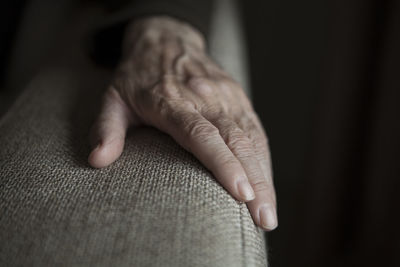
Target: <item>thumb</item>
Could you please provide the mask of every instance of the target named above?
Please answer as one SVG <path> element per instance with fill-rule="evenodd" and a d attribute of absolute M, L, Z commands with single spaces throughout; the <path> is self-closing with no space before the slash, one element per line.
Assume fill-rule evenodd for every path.
<path fill-rule="evenodd" d="M 114 88 L 110 88 L 105 93 L 101 111 L 91 130 L 90 139 L 93 149 L 89 156 L 88 161 L 91 166 L 95 168 L 102 168 L 109 165 L 119 158 L 122 153 L 125 141 L 126 133 L 128 128 L 133 122 L 133 113 L 121 98 L 119 93 Z"/>

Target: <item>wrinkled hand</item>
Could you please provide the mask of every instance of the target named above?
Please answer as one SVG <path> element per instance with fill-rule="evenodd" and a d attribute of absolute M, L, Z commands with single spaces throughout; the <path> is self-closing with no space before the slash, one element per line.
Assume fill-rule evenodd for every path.
<path fill-rule="evenodd" d="M 92 129 L 91 141 L 94 148 L 89 157 L 90 166 L 101 168 L 113 163 L 121 154 L 123 150 L 127 128 L 136 125 L 149 125 L 169 134 L 183 147 L 195 156 L 209 169 L 224 188 L 236 199 L 246 202 L 255 223 L 266 230 L 273 230 L 277 225 L 275 194 L 272 179 L 268 144 L 263 128 L 247 97 L 241 87 L 207 56 L 202 35 L 185 23 L 166 17 L 153 17 L 139 20 L 130 25 L 126 33 L 123 59 L 116 72 L 114 81 L 106 92 L 101 112 Z"/>

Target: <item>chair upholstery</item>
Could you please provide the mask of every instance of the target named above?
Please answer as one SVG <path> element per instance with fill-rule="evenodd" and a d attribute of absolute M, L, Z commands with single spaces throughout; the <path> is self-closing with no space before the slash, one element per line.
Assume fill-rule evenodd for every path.
<path fill-rule="evenodd" d="M 68 45 L 59 50 L 59 58 L 36 74 L 14 104 L 0 120 L 0 266 L 266 266 L 266 250 L 263 232 L 255 226 L 245 204 L 237 202 L 218 184 L 210 173 L 191 155 L 179 146 L 167 135 L 149 127 L 130 129 L 122 157 L 109 167 L 100 170 L 89 167 L 87 161 L 89 150 L 87 139 L 88 132 L 99 104 L 101 93 L 109 80 L 110 73 L 90 64 L 79 45 Z M 76 32 L 88 15 L 74 16 L 75 22 L 69 32 Z M 82 35 L 65 37 L 73 43 L 78 43 Z"/>

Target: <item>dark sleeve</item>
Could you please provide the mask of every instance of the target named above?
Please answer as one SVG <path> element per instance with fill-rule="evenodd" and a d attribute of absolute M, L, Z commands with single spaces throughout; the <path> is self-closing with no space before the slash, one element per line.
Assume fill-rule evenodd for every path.
<path fill-rule="evenodd" d="M 156 15 L 167 15 L 184 21 L 190 24 L 200 31 L 207 39 L 208 35 L 212 9 L 214 0 L 129 0 L 125 4 L 113 5 L 111 1 L 104 1 L 107 7 L 108 3 L 111 11 L 107 17 L 103 24 L 99 26 L 96 30 L 89 34 L 89 52 L 96 63 L 111 67 L 116 65 L 121 55 L 122 41 L 125 28 L 129 21 L 140 17 Z"/>

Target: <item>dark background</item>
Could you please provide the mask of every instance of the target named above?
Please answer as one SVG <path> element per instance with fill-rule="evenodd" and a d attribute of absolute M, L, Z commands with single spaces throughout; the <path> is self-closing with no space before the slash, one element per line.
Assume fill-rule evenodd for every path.
<path fill-rule="evenodd" d="M 382 1 L 376 0 L 295 1 L 283 0 L 279 1 L 256 1 L 243 5 L 248 36 L 254 99 L 255 106 L 269 135 L 272 153 L 275 183 L 278 197 L 279 228 L 268 235 L 271 266 L 400 266 L 398 254 L 400 247 L 399 217 L 400 203 L 400 156 L 400 2 L 393 0 Z"/>
<path fill-rule="evenodd" d="M 324 54 L 327 49 L 329 22 L 327 1 L 309 0 L 302 1 L 290 0 L 271 0 L 269 1 L 255 1 L 254 5 L 243 5 L 251 66 L 251 76 L 253 99 L 256 110 L 260 116 L 269 137 L 274 171 L 274 179 L 278 200 L 279 227 L 274 231 L 268 234 L 269 252 L 269 259 L 272 266 L 295 266 L 299 261 L 292 256 L 295 244 L 296 232 L 302 230 L 298 219 L 302 216 L 304 192 L 300 191 L 306 180 L 307 168 L 310 158 L 313 126 L 324 63 Z M 256 28 L 252 26 L 257 24 L 261 26 Z"/>

